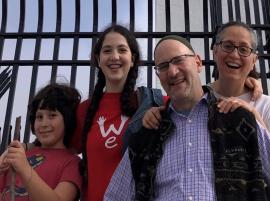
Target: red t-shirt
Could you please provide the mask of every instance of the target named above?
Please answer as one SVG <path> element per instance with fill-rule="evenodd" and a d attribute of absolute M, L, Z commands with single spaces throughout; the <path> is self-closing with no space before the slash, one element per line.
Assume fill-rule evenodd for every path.
<path fill-rule="evenodd" d="M 122 138 L 129 121 L 128 117 L 121 115 L 120 99 L 121 93 L 105 93 L 102 98 L 99 109 L 94 117 L 93 124 L 89 133 L 88 134 L 86 150 L 87 148 L 88 172 L 88 178 L 87 201 L 99 201 L 103 200 L 104 193 L 110 181 L 112 175 L 121 159 L 122 145 Z M 77 116 L 77 128 L 72 143 L 77 150 L 81 151 L 81 137 L 85 116 L 90 101 L 85 101 L 79 105 Z"/>
<path fill-rule="evenodd" d="M 27 158 L 30 164 L 34 170 L 47 184 L 49 186 L 53 189 L 55 189 L 57 185 L 61 182 L 71 182 L 77 187 L 78 191 L 81 191 L 81 185 L 82 181 L 78 166 L 79 164 L 80 158 L 70 151 L 66 149 L 49 149 L 38 147 L 36 147 L 26 152 Z M 19 176 L 16 176 L 15 192 L 16 200 L 19 201 L 25 201 L 29 200 L 28 192 L 26 190 Z M 8 171 L 4 176 L 3 180 L 0 181 L 1 185 L 1 189 L 2 196 L 1 200 L 10 200 L 10 190 L 9 192 L 10 184 L 10 175 Z"/>

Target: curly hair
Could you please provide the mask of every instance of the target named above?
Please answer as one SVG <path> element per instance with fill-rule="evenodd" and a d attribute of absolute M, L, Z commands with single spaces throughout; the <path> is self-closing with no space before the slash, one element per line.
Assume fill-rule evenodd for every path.
<path fill-rule="evenodd" d="M 36 113 L 38 109 L 44 109 L 54 111 L 58 110 L 62 114 L 64 121 L 64 125 L 65 133 L 63 143 L 67 148 L 69 147 L 71 138 L 75 130 L 76 126 L 76 111 L 77 107 L 81 100 L 81 96 L 79 92 L 74 88 L 64 84 L 53 83 L 48 85 L 37 92 L 37 93 L 28 107 L 30 112 L 29 118 L 30 118 L 31 127 L 32 133 L 36 134 L 35 133 L 34 125 L 36 117 Z"/>
<path fill-rule="evenodd" d="M 136 84 L 136 80 L 138 76 L 138 67 L 140 60 L 140 56 L 139 47 L 135 37 L 129 30 L 124 27 L 120 25 L 113 25 L 104 30 L 104 32 L 100 35 L 99 39 L 94 48 L 91 56 L 92 66 L 98 67 L 98 61 L 104 40 L 105 40 L 107 34 L 114 32 L 121 34 L 126 40 L 129 47 L 131 51 L 133 63 L 134 64 L 132 68 L 130 68 L 120 99 L 121 103 L 121 110 L 123 114 L 130 117 L 136 112 L 137 108 L 137 104 L 134 104 L 134 99 L 136 99 L 135 95 L 134 90 Z M 94 117 L 99 108 L 99 105 L 103 95 L 103 91 L 106 82 L 104 73 L 99 69 L 97 79 L 97 83 L 96 83 L 89 107 L 88 107 L 86 115 L 83 129 L 82 134 L 82 154 L 83 158 L 81 166 L 81 171 L 84 177 L 84 182 L 88 181 L 87 180 L 87 161 L 86 144 L 89 131 L 93 123 Z"/>

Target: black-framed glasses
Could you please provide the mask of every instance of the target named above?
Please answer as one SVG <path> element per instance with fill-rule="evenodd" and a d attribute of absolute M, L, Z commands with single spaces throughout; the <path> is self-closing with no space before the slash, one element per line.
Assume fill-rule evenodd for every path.
<path fill-rule="evenodd" d="M 186 58 L 189 57 L 195 57 L 195 55 L 193 54 L 185 54 L 181 55 L 174 57 L 169 61 L 165 62 L 163 62 L 155 66 L 154 68 L 158 74 L 162 72 L 165 72 L 169 69 L 169 65 L 170 63 L 174 65 L 179 65 L 183 64 Z"/>
<path fill-rule="evenodd" d="M 252 52 L 253 52 L 255 51 L 251 48 L 246 46 L 235 46 L 232 42 L 228 41 L 220 41 L 220 42 L 215 44 L 220 45 L 221 48 L 224 52 L 229 53 L 233 52 L 235 49 L 236 48 L 238 52 L 239 55 L 245 57 L 246 57 L 250 56 Z"/>

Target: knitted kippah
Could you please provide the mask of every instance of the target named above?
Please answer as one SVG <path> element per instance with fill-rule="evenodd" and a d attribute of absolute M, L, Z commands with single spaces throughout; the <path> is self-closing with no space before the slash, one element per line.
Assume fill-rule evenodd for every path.
<path fill-rule="evenodd" d="M 156 49 L 161 42 L 166 40 L 170 39 L 178 41 L 183 44 L 187 47 L 194 53 L 195 53 L 194 49 L 193 48 L 189 42 L 184 38 L 180 36 L 176 35 L 170 35 L 166 36 L 160 39 L 155 48 L 154 53 Z"/>

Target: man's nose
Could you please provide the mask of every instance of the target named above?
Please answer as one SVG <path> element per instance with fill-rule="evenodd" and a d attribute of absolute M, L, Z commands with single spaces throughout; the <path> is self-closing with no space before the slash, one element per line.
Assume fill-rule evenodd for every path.
<path fill-rule="evenodd" d="M 177 65 L 170 63 L 169 64 L 168 71 L 168 75 L 171 76 L 175 76 L 179 71 L 179 67 Z"/>

